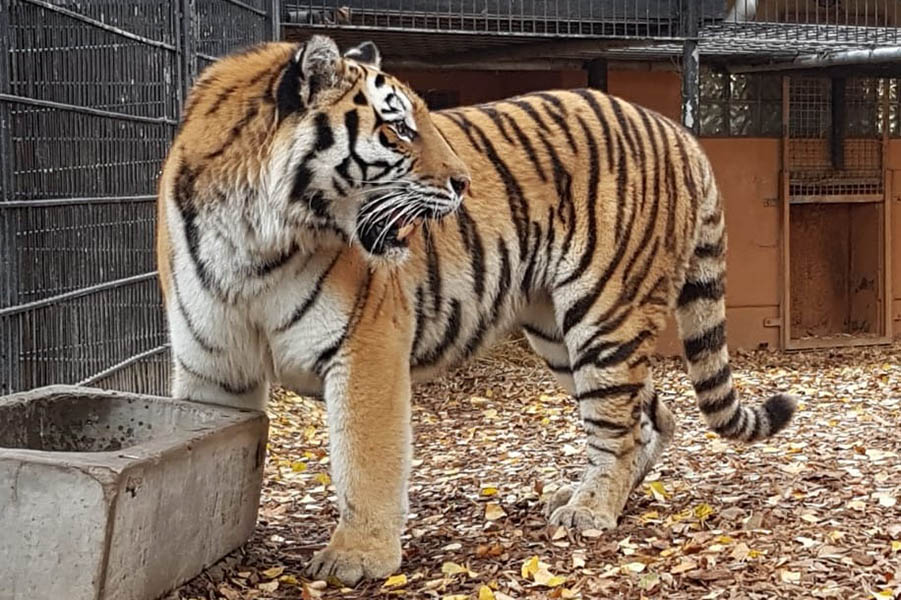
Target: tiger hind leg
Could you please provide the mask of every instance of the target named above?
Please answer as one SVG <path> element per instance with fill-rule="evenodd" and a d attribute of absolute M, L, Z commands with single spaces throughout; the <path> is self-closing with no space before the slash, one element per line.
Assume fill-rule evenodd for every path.
<path fill-rule="evenodd" d="M 548 503 L 551 523 L 579 529 L 609 529 L 615 527 L 631 491 L 644 478 L 672 438 L 675 427 L 672 415 L 655 394 L 649 371 L 647 356 L 653 346 L 654 333 L 645 330 L 623 340 L 615 341 L 577 327 L 567 338 L 576 397 L 587 436 L 586 452 L 589 464 L 578 486 L 571 490 L 563 488 Z"/>

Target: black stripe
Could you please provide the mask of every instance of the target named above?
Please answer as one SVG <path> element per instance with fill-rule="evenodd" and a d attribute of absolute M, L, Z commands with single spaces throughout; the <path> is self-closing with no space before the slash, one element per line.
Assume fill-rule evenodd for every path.
<path fill-rule="evenodd" d="M 459 335 L 461 327 L 461 303 L 458 299 L 454 298 L 450 300 L 450 311 L 448 315 L 444 334 L 442 338 L 436 346 L 425 353 L 422 357 L 415 357 L 413 366 L 419 368 L 431 366 L 438 362 L 444 357 L 446 352 L 454 343 Z"/>
<path fill-rule="evenodd" d="M 714 281 L 687 281 L 684 283 L 677 302 L 678 307 L 682 307 L 700 299 L 711 300 L 718 300 L 724 297 L 725 289 L 722 279 L 718 279 Z"/>
<path fill-rule="evenodd" d="M 176 274 L 173 269 L 172 278 L 172 283 L 175 294 L 177 308 L 185 320 L 189 331 L 197 344 L 207 352 L 213 354 L 222 352 L 221 348 L 217 347 L 207 340 L 200 333 L 195 324 L 184 303 L 178 283 Z"/>
<path fill-rule="evenodd" d="M 724 241 L 722 237 L 715 244 L 705 244 L 696 246 L 694 253 L 697 258 L 716 258 L 721 257 L 724 253 Z"/>
<path fill-rule="evenodd" d="M 431 237 L 426 238 L 426 247 L 427 269 L 428 281 L 432 299 L 432 311 L 436 314 L 440 311 L 443 305 L 442 290 L 442 280 L 437 250 Z"/>
<path fill-rule="evenodd" d="M 184 226 L 184 233 L 188 247 L 189 254 L 194 265 L 197 277 L 204 289 L 208 290 L 212 289 L 212 278 L 200 256 L 199 250 L 200 240 L 200 233 L 195 221 L 198 214 L 194 198 L 195 184 L 197 173 L 187 165 L 183 163 L 177 172 L 174 184 L 174 200 L 181 214 Z"/>
<path fill-rule="evenodd" d="M 587 446 L 595 451 L 611 455 L 617 458 L 620 458 L 621 454 L 615 451 L 602 446 L 598 445 L 594 443 L 590 440 L 587 441 Z"/>
<path fill-rule="evenodd" d="M 506 301 L 512 282 L 512 274 L 508 249 L 502 239 L 499 238 L 497 251 L 501 258 L 501 262 L 497 292 L 495 293 L 492 303 L 492 309 L 489 316 L 482 315 L 476 328 L 464 346 L 465 357 L 472 356 L 478 349 L 488 329 L 497 323 L 500 312 Z"/>
<path fill-rule="evenodd" d="M 528 261 L 522 277 L 520 288 L 525 295 L 527 300 L 530 298 L 530 293 L 534 286 L 533 277 L 539 255 L 539 248 L 541 240 L 541 228 L 538 222 L 532 222 L 532 236 L 534 243 L 530 249 Z"/>
<path fill-rule="evenodd" d="M 623 103 L 617 97 L 608 97 L 612 110 L 621 130 L 625 136 L 632 160 L 637 160 L 639 157 L 638 143 L 635 138 L 633 126 L 631 120 L 625 114 L 623 110 Z M 643 155 L 643 148 L 641 152 Z"/>
<path fill-rule="evenodd" d="M 354 306 L 349 320 L 338 339 L 333 344 L 322 351 L 316 359 L 313 367 L 313 371 L 322 378 L 326 377 L 331 367 L 331 362 L 345 342 L 358 323 L 362 314 L 365 305 L 372 290 L 372 275 L 371 271 L 367 271 L 366 276 L 363 283 L 358 290 L 355 300 Z"/>
<path fill-rule="evenodd" d="M 176 356 L 175 359 L 182 369 L 197 379 L 216 386 L 228 393 L 234 395 L 242 395 L 250 392 L 258 387 L 259 382 L 250 383 L 241 385 L 231 384 L 233 383 L 219 381 L 207 375 L 201 373 L 194 369 L 188 367 L 180 357 Z"/>
<path fill-rule="evenodd" d="M 582 89 L 573 91 L 583 98 L 593 111 L 598 122 L 601 125 L 604 142 L 604 149 L 606 153 L 607 163 L 607 172 L 614 172 L 614 151 L 611 133 L 608 123 L 597 100 L 598 94 L 592 90 Z"/>
<path fill-rule="evenodd" d="M 299 247 L 296 242 L 292 242 L 291 246 L 284 251 L 279 255 L 273 258 L 258 264 L 254 266 L 254 274 L 258 277 L 262 278 L 268 275 L 273 271 L 288 263 L 299 251 Z"/>
<path fill-rule="evenodd" d="M 492 165 L 504 184 L 506 197 L 508 201 L 511 213 L 511 217 L 517 233 L 518 247 L 520 260 L 524 257 L 527 251 L 528 239 L 528 206 L 521 187 L 506 163 L 498 154 L 495 148 L 481 128 L 461 116 L 458 120 L 453 120 L 468 136 L 474 147 L 479 149 L 469 132 L 474 132 L 483 146 L 480 150 L 489 158 Z"/>
<path fill-rule="evenodd" d="M 480 304 L 483 298 L 485 287 L 485 259 L 482 239 L 476 224 L 469 214 L 464 203 L 459 208 L 457 214 L 459 231 L 465 247 L 471 258 L 471 266 L 473 277 L 473 290 Z"/>
<path fill-rule="evenodd" d="M 622 435 L 631 431 L 632 426 L 619 424 L 608 420 L 583 416 L 582 418 L 583 422 L 599 429 L 606 429 L 618 432 Z"/>
<path fill-rule="evenodd" d="M 556 337 L 556 332 L 553 334 L 549 334 L 529 324 L 522 324 L 521 327 L 529 334 L 546 342 L 560 344 L 564 341 L 561 337 Z"/>
<path fill-rule="evenodd" d="M 618 396 L 626 395 L 632 397 L 638 394 L 644 386 L 644 383 L 626 383 L 624 384 L 618 384 L 600 387 L 588 390 L 576 394 L 576 399 L 580 401 L 589 400 L 601 400 Z"/>
<path fill-rule="evenodd" d="M 730 365 L 726 364 L 725 366 L 712 376 L 693 385 L 696 393 L 702 393 L 710 391 L 724 384 L 731 377 L 731 370 Z"/>
<path fill-rule="evenodd" d="M 541 129 L 547 132 L 550 132 L 546 124 L 543 120 L 540 115 L 530 103 L 525 100 L 510 100 L 509 102 L 523 110 L 536 124 Z"/>
<path fill-rule="evenodd" d="M 422 341 L 424 333 L 424 326 L 426 317 L 425 310 L 425 294 L 423 286 L 419 285 L 416 290 L 415 307 L 415 324 L 413 342 L 411 355 L 415 356 Z"/>
<path fill-rule="evenodd" d="M 486 105 L 475 106 L 475 109 L 489 117 L 504 138 L 508 143 L 513 144 L 513 140 L 507 132 L 502 118 L 499 112 L 494 107 Z"/>
<path fill-rule="evenodd" d="M 302 319 L 318 298 L 322 290 L 323 283 L 341 256 L 338 252 L 324 271 L 320 274 L 315 283 L 312 291 L 302 304 L 295 309 L 287 320 L 280 326 L 276 330 L 280 333 L 286 331 L 292 327 Z"/>
<path fill-rule="evenodd" d="M 724 424 L 714 428 L 715 432 L 725 437 L 729 437 L 741 431 L 743 427 L 745 419 L 745 410 L 740 408 L 735 411 L 729 421 Z"/>
<path fill-rule="evenodd" d="M 596 251 L 597 233 L 596 213 L 599 179 L 600 175 L 599 170 L 598 148 L 594 137 L 587 125 L 581 117 L 576 117 L 583 131 L 588 147 L 590 162 L 588 177 L 588 198 L 586 202 L 587 215 L 586 219 L 587 233 L 587 238 L 577 266 L 562 282 L 558 283 L 556 287 L 562 287 L 578 279 L 588 267 Z M 571 223 L 568 227 L 575 228 L 575 224 Z"/>
<path fill-rule="evenodd" d="M 233 85 L 226 88 L 221 92 L 219 94 L 213 103 L 208 109 L 205 114 L 205 116 L 209 116 L 218 111 L 222 104 L 236 91 L 238 86 Z"/>
<path fill-rule="evenodd" d="M 721 411 L 733 405 L 736 397 L 734 389 L 730 388 L 726 395 L 718 399 L 705 401 L 699 404 L 701 411 L 706 415 L 710 415 Z"/>
<path fill-rule="evenodd" d="M 683 341 L 686 358 L 689 362 L 696 362 L 704 352 L 708 352 L 712 353 L 720 350 L 725 344 L 725 323 L 721 322 L 698 336 Z"/>
<path fill-rule="evenodd" d="M 506 116 L 516 136 L 520 143 L 524 148 L 536 172 L 544 183 L 547 181 L 546 175 L 533 146 L 513 117 L 508 114 Z"/>
<path fill-rule="evenodd" d="M 546 103 L 543 104 L 545 111 L 565 135 L 573 153 L 578 155 L 578 149 L 575 140 L 570 131 L 564 117 L 566 113 L 560 100 L 551 94 L 543 93 L 538 93 L 534 95 L 546 100 L 554 99 L 556 106 L 561 109 L 562 114 L 556 112 Z"/>
<path fill-rule="evenodd" d="M 255 101 L 247 110 L 244 115 L 232 128 L 229 132 L 225 140 L 219 148 L 205 156 L 205 160 L 209 160 L 217 157 L 223 154 L 240 136 L 244 128 L 257 116 L 259 109 L 259 104 Z"/>
<path fill-rule="evenodd" d="M 650 421 L 655 431 L 659 432 L 661 431 L 658 425 L 657 421 L 659 405 L 659 398 L 658 393 L 654 391 L 647 405 L 647 413 Z"/>
<path fill-rule="evenodd" d="M 635 352 L 642 343 L 652 335 L 652 331 L 647 329 L 641 331 L 633 338 L 619 345 L 615 351 L 601 358 L 598 357 L 606 344 L 591 349 L 582 354 L 578 360 L 574 363 L 573 368 L 576 371 L 590 364 L 597 369 L 607 369 L 616 366 L 629 359 Z"/>
<path fill-rule="evenodd" d="M 321 152 L 326 150 L 332 146 L 335 142 L 333 133 L 330 124 L 328 115 L 321 112 L 315 115 L 314 123 L 316 131 L 316 142 L 314 147 L 316 152 Z"/>
<path fill-rule="evenodd" d="M 305 107 L 300 92 L 300 83 L 301 73 L 299 64 L 291 59 L 284 68 L 276 92 L 276 107 L 278 118 L 280 124 L 286 117 L 300 111 Z"/>

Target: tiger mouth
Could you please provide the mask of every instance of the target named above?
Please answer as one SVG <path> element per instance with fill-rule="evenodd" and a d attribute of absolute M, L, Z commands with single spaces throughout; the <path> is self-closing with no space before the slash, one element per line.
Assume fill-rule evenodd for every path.
<path fill-rule="evenodd" d="M 398 213 L 390 213 L 386 216 L 364 225 L 357 225 L 357 236 L 364 248 L 372 254 L 382 254 L 393 248 L 403 248 L 407 247 L 409 240 L 424 223 L 427 217 L 421 215 L 403 219 Z"/>

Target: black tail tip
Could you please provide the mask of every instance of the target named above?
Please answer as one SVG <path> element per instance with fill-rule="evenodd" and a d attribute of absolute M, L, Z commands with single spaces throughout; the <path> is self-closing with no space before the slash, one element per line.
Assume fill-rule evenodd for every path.
<path fill-rule="evenodd" d="M 778 394 L 771 397 L 763 404 L 770 424 L 770 428 L 769 435 L 773 435 L 781 430 L 787 425 L 795 411 L 798 402 L 795 397 L 787 394 Z"/>

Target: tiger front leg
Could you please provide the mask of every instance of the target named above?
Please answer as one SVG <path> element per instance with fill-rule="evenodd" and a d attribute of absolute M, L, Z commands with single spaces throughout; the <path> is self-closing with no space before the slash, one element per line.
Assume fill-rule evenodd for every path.
<path fill-rule="evenodd" d="M 378 317 L 383 312 L 365 307 L 339 355 L 328 367 L 324 382 L 324 388 L 328 419 L 331 474 L 336 488 L 340 519 L 328 546 L 314 555 L 306 573 L 317 580 L 335 576 L 347 585 L 353 585 L 362 579 L 384 578 L 399 568 L 401 563 L 401 536 L 408 508 L 407 485 L 411 463 L 412 434 L 411 423 L 411 390 L 408 336 L 397 332 L 390 317 L 383 323 Z"/>

